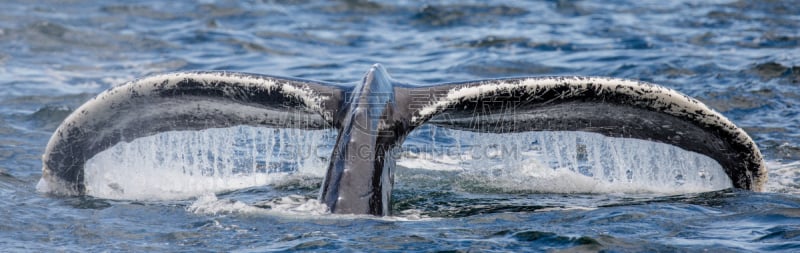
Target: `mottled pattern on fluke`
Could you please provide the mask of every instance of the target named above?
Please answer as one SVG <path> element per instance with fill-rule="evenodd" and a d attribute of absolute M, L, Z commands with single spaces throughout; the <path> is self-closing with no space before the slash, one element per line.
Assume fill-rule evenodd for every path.
<path fill-rule="evenodd" d="M 445 127 L 471 131 L 498 133 L 532 131 L 587 131 L 614 137 L 634 138 L 666 143 L 711 157 L 723 167 L 735 187 L 757 191 L 763 190 L 767 174 L 761 153 L 749 136 L 723 116 L 696 100 L 670 89 L 638 81 L 600 77 L 526 77 L 428 85 L 409 85 L 392 80 L 381 66 L 376 63 L 356 86 L 262 75 L 224 72 L 191 72 L 160 75 L 137 80 L 105 91 L 75 110 L 54 133 L 43 156 L 43 183 L 52 192 L 63 194 L 85 194 L 84 165 L 87 160 L 118 143 L 167 131 L 229 127 L 239 125 L 312 129 L 336 128 L 339 132 L 319 198 L 335 213 L 389 215 L 395 162 L 391 153 L 400 146 L 408 133 L 422 124 L 430 123 Z"/>

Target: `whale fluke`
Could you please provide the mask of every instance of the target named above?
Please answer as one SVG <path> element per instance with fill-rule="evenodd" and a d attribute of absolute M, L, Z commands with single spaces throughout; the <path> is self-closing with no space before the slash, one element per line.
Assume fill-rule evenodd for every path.
<path fill-rule="evenodd" d="M 136 80 L 103 92 L 81 106 L 68 116 L 53 134 L 43 156 L 43 181 L 55 192 L 62 194 L 81 194 L 85 193 L 83 168 L 86 161 L 98 153 L 120 142 L 128 142 L 138 138 L 169 131 L 197 130 L 245 125 L 273 127 L 292 127 L 310 129 L 333 128 L 343 94 L 348 89 L 332 84 L 312 81 L 242 73 L 218 72 L 185 72 L 153 76 Z"/>
<path fill-rule="evenodd" d="M 665 143 L 705 155 L 717 161 L 737 188 L 762 191 L 767 175 L 763 159 L 757 146 L 747 134 L 723 116 L 696 100 L 671 89 L 638 81 L 601 77 L 526 77 L 425 85 L 411 85 L 392 80 L 380 65 L 375 64 L 357 85 L 349 85 L 244 73 L 216 72 L 186 72 L 154 76 L 130 82 L 103 92 L 74 111 L 53 134 L 43 156 L 43 175 L 40 184 L 54 192 L 65 194 L 85 194 L 83 168 L 86 161 L 98 153 L 118 143 L 167 131 L 204 129 L 245 125 L 272 127 L 314 129 L 337 128 L 338 136 L 320 192 L 320 200 L 335 213 L 389 215 L 395 163 L 392 154 L 412 130 L 424 124 L 469 131 L 499 133 L 534 131 L 580 131 L 597 133 L 612 137 L 635 138 Z"/>
<path fill-rule="evenodd" d="M 708 156 L 718 162 L 723 168 L 735 187 L 739 188 L 761 191 L 766 180 L 767 173 L 760 151 L 747 133 L 726 118 L 695 99 L 667 88 L 639 81 L 602 77 L 562 77 L 530 77 L 474 81 L 407 89 L 412 94 L 426 94 L 430 101 L 410 112 L 412 116 L 411 122 L 415 126 L 428 122 L 443 127 L 472 131 L 496 133 L 532 131 L 580 131 L 597 133 L 612 137 L 643 139 L 672 145 Z"/>

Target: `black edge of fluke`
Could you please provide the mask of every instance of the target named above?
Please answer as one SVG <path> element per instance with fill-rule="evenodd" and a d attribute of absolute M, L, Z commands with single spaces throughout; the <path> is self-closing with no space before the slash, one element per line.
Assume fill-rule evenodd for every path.
<path fill-rule="evenodd" d="M 84 166 L 87 160 L 118 143 L 167 131 L 208 129 L 244 125 L 283 128 L 317 129 L 336 128 L 339 132 L 319 197 L 334 213 L 389 215 L 395 163 L 393 155 L 410 131 L 425 123 L 468 131 L 500 133 L 532 131 L 579 131 L 599 133 L 607 136 L 642 139 L 665 143 L 708 156 L 720 164 L 736 188 L 761 191 L 767 178 L 766 169 L 760 151 L 750 137 L 726 118 L 695 99 L 661 86 L 631 80 L 600 77 L 528 77 L 484 80 L 428 85 L 406 85 L 392 80 L 381 65 L 375 64 L 355 87 L 316 81 L 243 73 L 219 72 L 185 72 L 151 76 L 109 89 L 81 106 L 65 119 L 52 136 L 43 155 L 43 175 L 37 187 L 39 191 L 64 195 L 85 195 Z"/>

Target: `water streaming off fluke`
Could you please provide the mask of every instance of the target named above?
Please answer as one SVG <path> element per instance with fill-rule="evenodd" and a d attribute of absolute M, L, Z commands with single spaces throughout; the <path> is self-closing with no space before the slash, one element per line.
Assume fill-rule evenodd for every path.
<path fill-rule="evenodd" d="M 578 132 L 539 132 L 496 134 L 467 132 L 427 126 L 412 133 L 400 152 L 395 154 L 401 167 L 428 170 L 448 170 L 450 178 L 439 179 L 456 182 L 456 190 L 472 192 L 595 193 L 642 193 L 673 194 L 718 190 L 731 187 L 730 181 L 717 163 L 710 158 L 669 145 L 641 140 L 606 137 L 598 134 Z M 197 131 L 168 132 L 119 144 L 95 156 L 86 165 L 87 194 L 97 197 L 112 199 L 186 199 L 204 194 L 286 182 L 299 176 L 323 179 L 336 133 L 324 130 L 274 129 L 242 126 L 238 127 Z"/>
<path fill-rule="evenodd" d="M 98 197 L 116 199 L 177 199 L 194 197 L 205 193 L 239 189 L 270 184 L 280 180 L 302 175 L 320 177 L 324 175 L 334 132 L 323 130 L 311 130 L 259 128 L 251 127 L 235 127 L 200 131 L 169 132 L 137 139 L 129 143 L 121 143 L 95 156 L 86 164 L 86 176 L 87 194 Z"/>

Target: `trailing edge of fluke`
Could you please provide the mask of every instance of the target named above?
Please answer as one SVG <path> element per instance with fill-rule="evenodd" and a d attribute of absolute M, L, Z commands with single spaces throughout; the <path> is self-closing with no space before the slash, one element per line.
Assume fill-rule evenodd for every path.
<path fill-rule="evenodd" d="M 243 73 L 221 72 L 184 72 L 145 77 L 105 91 L 81 106 L 65 119 L 52 136 L 43 156 L 43 175 L 39 185 L 46 191 L 59 194 L 85 194 L 84 167 L 87 160 L 118 143 L 167 131 L 208 129 L 245 125 L 268 127 L 315 129 L 337 128 L 338 134 L 319 198 L 335 213 L 389 215 L 395 163 L 391 152 L 400 146 L 409 132 L 425 123 L 462 130 L 497 133 L 533 131 L 586 131 L 616 137 L 644 139 L 668 144 L 705 155 L 717 161 L 737 188 L 761 191 L 767 178 L 766 168 L 760 151 L 748 135 L 723 116 L 696 100 L 673 90 L 644 82 L 614 78 L 565 76 L 547 77 L 528 77 L 482 80 L 425 85 L 412 85 L 392 80 L 381 65 L 375 64 L 356 85 L 352 85 Z"/>

